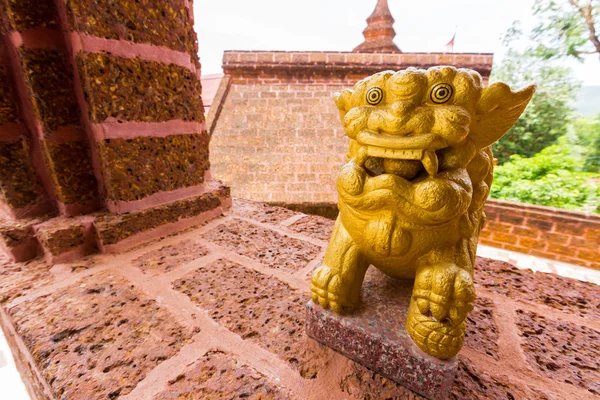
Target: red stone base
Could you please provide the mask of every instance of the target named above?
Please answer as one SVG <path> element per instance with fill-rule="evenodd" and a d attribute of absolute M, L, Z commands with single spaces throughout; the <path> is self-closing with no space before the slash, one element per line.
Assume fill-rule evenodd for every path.
<path fill-rule="evenodd" d="M 405 329 L 406 314 L 412 290 L 412 282 L 392 280 L 372 267 L 365 279 L 362 296 L 363 302 L 360 309 L 350 315 L 340 316 L 311 302 L 307 303 L 306 322 L 307 334 L 316 340 L 413 391 L 433 400 L 445 399 L 449 396 L 457 370 L 458 363 L 456 358 L 449 360 L 440 360 L 421 351 L 414 343 Z"/>

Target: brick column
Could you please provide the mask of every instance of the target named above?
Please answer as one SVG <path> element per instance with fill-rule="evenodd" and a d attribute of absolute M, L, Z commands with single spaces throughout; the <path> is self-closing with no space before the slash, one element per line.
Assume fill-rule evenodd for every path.
<path fill-rule="evenodd" d="M 3 17 L 5 30 L 3 40 L 7 50 L 7 57 L 14 81 L 22 117 L 33 138 L 32 143 L 34 163 L 38 164 L 38 172 L 42 184 L 54 203 L 54 207 L 60 214 L 69 216 L 83 214 L 97 209 L 100 204 L 97 197 L 96 184 L 92 169 L 89 153 L 89 147 L 80 119 L 80 112 L 74 96 L 73 75 L 58 22 L 57 10 L 53 0 L 40 0 L 33 3 L 22 0 L 16 1 L 4 0 Z"/>
<path fill-rule="evenodd" d="M 30 182 L 30 186 L 21 189 L 22 206 L 36 201 L 46 191 L 60 217 L 24 222 L 0 222 L 0 240 L 14 257 L 22 259 L 35 253 L 31 248 L 16 255 L 14 248 L 38 244 L 50 261 L 63 260 L 94 251 L 116 251 L 190 225 L 200 223 L 219 214 L 230 205 L 229 189 L 211 178 L 208 148 L 210 138 L 206 128 L 201 93 L 200 71 L 191 0 L 149 0 L 142 2 L 131 0 L 0 0 L 4 24 L 3 41 L 18 103 L 25 124 L 19 129 L 14 106 L 8 105 L 0 118 L 0 141 L 23 147 L 23 155 L 10 149 L 11 157 L 20 157 L 20 171 L 27 171 L 32 178 L 10 179 L 16 175 L 16 161 L 2 156 L 4 150 L 0 146 L 0 162 L 9 166 L 7 177 L 0 173 L 0 192 L 5 198 L 17 182 Z M 26 134 L 25 127 L 31 132 L 31 150 L 16 140 Z M 10 79 L 3 79 L 0 69 L 0 84 L 9 87 Z"/>
<path fill-rule="evenodd" d="M 34 142 L 29 131 L 19 115 L 18 101 L 14 88 L 14 83 L 10 77 L 5 45 L 0 40 L 0 193 L 0 210 L 13 219 L 39 214 L 43 214 L 49 210 L 51 206 L 36 173 L 33 158 L 33 153 L 32 149 Z"/>
<path fill-rule="evenodd" d="M 68 8 L 61 3 L 60 12 L 67 29 L 66 37 L 78 82 L 78 97 L 93 148 L 97 178 L 103 182 L 102 188 L 108 210 L 119 213 L 133 211 L 155 204 L 188 196 L 204 189 L 205 172 L 209 170 L 208 153 L 208 135 L 205 127 L 196 50 L 196 38 L 192 28 L 190 4 L 183 0 L 158 0 L 142 3 L 127 1 L 116 2 L 76 0 L 69 2 Z M 111 7 L 121 12 L 126 18 L 115 20 Z"/>

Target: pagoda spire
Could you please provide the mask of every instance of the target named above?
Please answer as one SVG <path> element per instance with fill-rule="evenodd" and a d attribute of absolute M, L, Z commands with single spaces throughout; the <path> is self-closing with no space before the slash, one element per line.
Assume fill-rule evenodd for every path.
<path fill-rule="evenodd" d="M 390 12 L 387 0 L 378 0 L 377 4 L 374 11 L 367 19 L 367 28 L 362 32 L 366 40 L 354 49 L 353 52 L 362 53 L 402 53 L 393 41 L 396 34 L 393 25 L 395 21 Z"/>

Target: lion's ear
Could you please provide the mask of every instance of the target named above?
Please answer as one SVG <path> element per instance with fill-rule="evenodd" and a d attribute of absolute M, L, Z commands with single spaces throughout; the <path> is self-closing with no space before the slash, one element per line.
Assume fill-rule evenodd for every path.
<path fill-rule="evenodd" d="M 345 114 L 349 111 L 351 104 L 351 98 L 353 91 L 349 89 L 344 89 L 341 93 L 337 92 L 333 94 L 333 98 L 335 103 L 339 110 L 341 119 L 343 121 Z"/>
<path fill-rule="evenodd" d="M 519 91 L 513 92 L 507 84 L 499 82 L 491 85 L 483 90 L 482 94 L 477 104 L 477 116 L 471 128 L 471 132 L 470 137 L 479 149 L 487 147 L 500 139 L 516 122 L 524 110 L 531 99 L 535 91 L 535 85 L 531 85 Z"/>

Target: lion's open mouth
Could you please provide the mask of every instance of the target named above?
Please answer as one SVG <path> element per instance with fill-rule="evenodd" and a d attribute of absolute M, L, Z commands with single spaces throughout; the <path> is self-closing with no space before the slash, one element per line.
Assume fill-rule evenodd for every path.
<path fill-rule="evenodd" d="M 366 148 L 368 155 L 373 158 L 383 160 L 384 164 L 392 165 L 392 167 L 386 168 L 386 171 L 390 169 L 399 171 L 398 175 L 411 175 L 411 173 L 416 171 L 415 167 L 419 167 L 419 161 L 427 173 L 431 176 L 435 176 L 438 172 L 438 158 L 435 151 L 448 146 L 447 142 L 441 137 L 435 134 L 424 134 L 412 136 L 403 136 L 375 133 L 368 131 L 363 131 L 358 134 L 356 138 L 357 142 L 362 146 Z M 408 161 L 406 164 L 399 161 Z"/>

